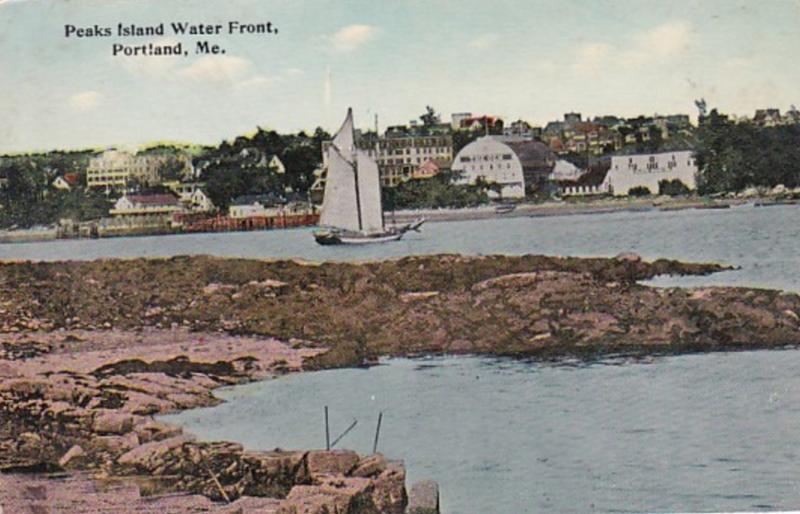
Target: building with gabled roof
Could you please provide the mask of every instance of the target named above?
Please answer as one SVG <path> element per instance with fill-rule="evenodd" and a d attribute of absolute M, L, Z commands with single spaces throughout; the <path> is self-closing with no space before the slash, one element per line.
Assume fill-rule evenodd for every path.
<path fill-rule="evenodd" d="M 166 215 L 181 211 L 182 207 L 180 202 L 176 196 L 169 194 L 150 194 L 148 195 L 124 195 L 118 199 L 109 213 L 113 216 L 133 216 L 156 215 Z"/>

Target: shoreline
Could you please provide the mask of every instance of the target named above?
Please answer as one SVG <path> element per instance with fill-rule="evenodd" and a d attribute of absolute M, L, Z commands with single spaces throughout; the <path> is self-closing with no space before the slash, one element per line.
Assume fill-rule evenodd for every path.
<path fill-rule="evenodd" d="M 637 282 L 661 274 L 703 275 L 731 268 L 718 264 L 694 264 L 665 260 L 644 263 L 637 255 L 623 254 L 615 258 L 583 258 L 435 255 L 356 263 L 308 263 L 198 257 L 0 264 L 0 416 L 7 428 L 0 435 L 0 454 L 4 470 L 92 472 L 108 476 L 148 475 L 155 478 L 145 486 L 156 492 L 182 491 L 190 505 L 241 497 L 241 505 L 259 503 L 264 512 L 282 513 L 286 505 L 345 505 L 357 498 L 400 514 L 405 504 L 405 472 L 401 464 L 378 455 L 360 456 L 346 450 L 249 452 L 236 443 L 198 442 L 178 428 L 153 420 L 152 415 L 220 402 L 212 392 L 218 387 L 308 370 L 369 365 L 380 357 L 473 354 L 541 360 L 595 359 L 621 356 L 632 359 L 700 352 L 800 346 L 800 295 L 764 289 L 720 287 L 654 289 Z M 88 487 L 78 474 L 66 489 L 52 494 L 67 501 Z M 9 475 L 21 488 L 42 486 L 33 475 Z M 56 488 L 65 482 L 49 481 Z"/>
<path fill-rule="evenodd" d="M 276 378 L 303 370 L 303 360 L 327 350 L 299 341 L 287 343 L 264 337 L 233 336 L 221 333 L 192 333 L 182 326 L 169 329 L 44 331 L 2 335 L 3 353 L 0 358 L 0 417 L 5 420 L 0 439 L 0 503 L 7 513 L 28 513 L 53 503 L 70 512 L 111 512 L 129 514 L 141 512 L 249 512 L 289 514 L 300 508 L 312 513 L 356 503 L 380 505 L 387 512 L 402 513 L 406 494 L 403 462 L 389 460 L 379 454 L 362 456 L 348 450 L 300 450 L 246 451 L 236 442 L 199 440 L 179 426 L 154 419 L 159 415 L 223 403 L 213 392 L 218 388 Z"/>
<path fill-rule="evenodd" d="M 386 219 L 398 224 L 410 223 L 422 217 L 431 222 L 491 219 L 605 214 L 621 212 L 644 212 L 719 209 L 726 209 L 751 204 L 757 207 L 779 205 L 798 205 L 800 199 L 785 199 L 769 197 L 745 198 L 707 198 L 699 197 L 677 198 L 665 197 L 613 198 L 537 203 L 519 203 L 511 212 L 496 212 L 494 204 L 470 208 L 450 208 L 385 211 Z M 19 244 L 66 240 L 92 240 L 98 238 L 80 237 L 59 237 L 56 229 L 40 230 L 21 229 L 10 231 L 0 231 L 0 244 Z M 116 233 L 103 236 L 99 239 L 126 237 L 141 237 L 272 230 L 289 230 L 300 227 L 287 226 L 280 228 L 272 228 L 222 231 L 216 230 L 160 230 L 149 232 L 135 229 L 129 233 Z"/>

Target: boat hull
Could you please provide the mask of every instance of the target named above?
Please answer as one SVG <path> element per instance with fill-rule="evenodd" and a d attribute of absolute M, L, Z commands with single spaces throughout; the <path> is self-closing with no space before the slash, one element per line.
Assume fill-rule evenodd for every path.
<path fill-rule="evenodd" d="M 325 231 L 315 233 L 314 236 L 317 243 L 321 245 L 359 245 L 390 242 L 401 239 L 405 232 L 404 231 L 380 233 L 367 235 L 355 234 L 351 234 L 339 232 L 329 232 Z"/>

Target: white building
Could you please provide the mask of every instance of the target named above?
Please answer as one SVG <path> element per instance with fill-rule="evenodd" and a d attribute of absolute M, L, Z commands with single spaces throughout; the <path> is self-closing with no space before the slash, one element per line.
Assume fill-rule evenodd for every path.
<path fill-rule="evenodd" d="M 659 182 L 664 181 L 679 180 L 691 190 L 696 189 L 697 164 L 692 151 L 678 151 L 653 154 L 644 154 L 620 156 L 612 156 L 611 166 L 605 180 L 604 185 L 608 191 L 616 196 L 627 196 L 632 188 L 641 187 L 649 189 L 652 194 L 659 194 Z"/>
<path fill-rule="evenodd" d="M 137 216 L 166 215 L 181 211 L 182 208 L 178 199 L 172 195 L 166 194 L 155 194 L 151 195 L 124 195 L 118 199 L 109 213 L 113 216 Z"/>
<path fill-rule="evenodd" d="M 453 161 L 452 170 L 462 174 L 458 181 L 462 184 L 475 184 L 479 177 L 490 183 L 497 183 L 501 188 L 501 198 L 523 198 L 525 194 L 525 183 L 522 163 L 516 152 L 508 145 L 490 136 L 480 138 L 462 148 Z M 489 196 L 495 199 L 499 196 L 496 192 L 490 191 Z"/>
<path fill-rule="evenodd" d="M 213 203 L 209 198 L 203 189 L 206 184 L 194 182 L 166 182 L 162 184 L 166 186 L 176 194 L 178 195 L 180 202 L 186 206 L 189 210 L 201 212 L 208 212 L 214 209 Z"/>
<path fill-rule="evenodd" d="M 236 219 L 255 217 L 266 217 L 277 216 L 285 212 L 284 202 L 279 198 L 272 195 L 263 194 L 265 195 L 245 195 L 238 197 L 232 201 L 229 207 L 229 217 Z"/>
<path fill-rule="evenodd" d="M 87 168 L 87 185 L 91 188 L 97 188 L 102 187 L 108 189 L 114 188 L 119 189 L 127 187 L 134 180 L 147 185 L 155 185 L 159 183 L 161 167 L 172 158 L 178 159 L 183 165 L 182 175 L 189 176 L 193 174 L 191 161 L 186 155 L 180 154 L 175 156 L 156 154 L 132 154 L 121 150 L 110 149 L 97 156 L 91 158 Z"/>

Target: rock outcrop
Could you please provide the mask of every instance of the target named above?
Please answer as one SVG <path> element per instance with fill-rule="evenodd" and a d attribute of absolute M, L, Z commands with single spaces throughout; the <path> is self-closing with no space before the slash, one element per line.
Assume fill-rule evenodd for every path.
<path fill-rule="evenodd" d="M 795 294 L 748 288 L 656 289 L 638 283 L 659 274 L 704 274 L 726 269 L 717 264 L 690 264 L 664 260 L 645 262 L 637 255 L 623 254 L 611 259 L 579 259 L 536 256 L 506 257 L 425 256 L 362 264 L 277 262 L 203 257 L 115 261 L 0 264 L 0 470 L 7 472 L 81 470 L 116 476 L 152 476 L 157 491 L 179 491 L 220 502 L 247 505 L 248 498 L 273 498 L 260 506 L 268 513 L 402 513 L 407 505 L 404 467 L 380 455 L 360 456 L 350 451 L 246 452 L 237 443 L 200 443 L 177 427 L 154 421 L 153 414 L 216 404 L 215 387 L 274 377 L 297 370 L 367 364 L 382 356 L 439 353 L 509 355 L 548 359 L 571 357 L 590 359 L 614 354 L 643 355 L 697 351 L 766 348 L 800 344 L 800 297 Z M 432 484 L 422 484 L 411 493 L 411 506 L 423 513 L 438 508 L 438 492 Z"/>

